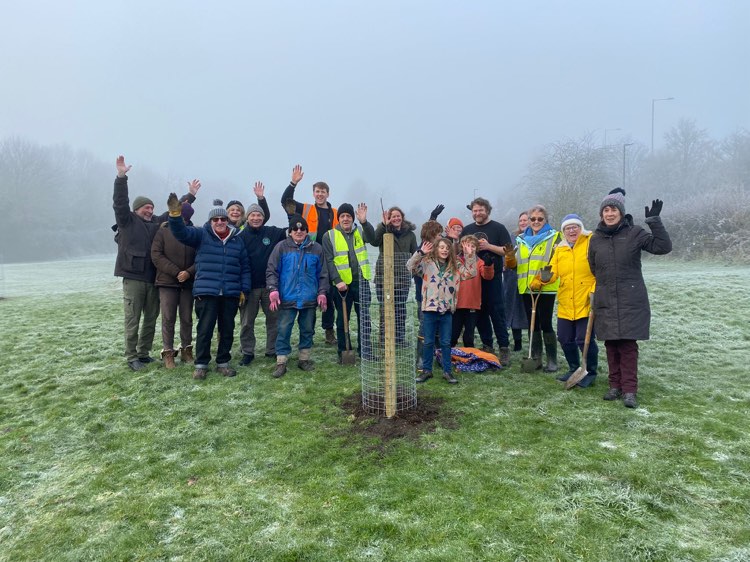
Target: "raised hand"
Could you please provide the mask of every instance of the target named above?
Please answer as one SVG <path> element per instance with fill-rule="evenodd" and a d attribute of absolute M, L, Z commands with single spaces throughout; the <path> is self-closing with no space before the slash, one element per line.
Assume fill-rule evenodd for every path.
<path fill-rule="evenodd" d="M 301 181 L 304 175 L 301 165 L 298 164 L 294 166 L 291 179 L 291 182 L 296 185 L 297 184 Z"/>
<path fill-rule="evenodd" d="M 650 210 L 648 206 L 645 206 L 645 218 L 655 217 L 659 216 L 663 206 L 663 201 L 659 200 L 660 199 L 652 200 L 652 205 Z"/>
<path fill-rule="evenodd" d="M 264 199 L 264 184 L 257 180 L 253 188 L 253 191 L 256 196 L 258 200 Z"/>
<path fill-rule="evenodd" d="M 361 224 L 366 222 L 367 214 L 367 205 L 364 203 L 359 203 L 356 210 L 356 215 L 357 219 Z"/>
<path fill-rule="evenodd" d="M 189 193 L 195 197 L 197 193 L 200 189 L 201 188 L 201 184 L 199 180 L 195 179 L 189 182 L 188 183 L 188 189 Z"/>
<path fill-rule="evenodd" d="M 441 214 L 445 207 L 444 205 L 440 204 L 438 204 L 433 210 L 430 215 L 430 220 L 436 220 L 440 214 Z"/>
<path fill-rule="evenodd" d="M 470 242 L 465 241 L 461 243 L 461 244 L 463 251 L 463 252 L 466 257 L 470 257 L 474 255 L 475 251 L 475 246 L 474 244 Z"/>
<path fill-rule="evenodd" d="M 429 254 L 432 250 L 434 246 L 432 242 L 427 241 L 423 241 L 421 247 L 420 246 L 421 251 L 425 254 Z"/>
<path fill-rule="evenodd" d="M 169 216 L 174 217 L 181 216 L 182 206 L 175 192 L 171 192 L 168 198 L 167 205 L 169 212 Z"/>
<path fill-rule="evenodd" d="M 117 173 L 118 177 L 124 177 L 127 173 L 132 167 L 132 165 L 126 165 L 125 160 L 123 155 L 119 155 L 116 161 L 116 165 Z"/>

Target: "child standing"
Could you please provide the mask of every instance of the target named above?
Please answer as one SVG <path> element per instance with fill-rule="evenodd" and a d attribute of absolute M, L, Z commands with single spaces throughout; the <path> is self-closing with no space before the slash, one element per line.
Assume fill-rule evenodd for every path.
<path fill-rule="evenodd" d="M 475 247 L 469 243 L 462 244 L 466 263 L 457 261 L 452 243 L 446 239 L 440 239 L 434 244 L 428 241 L 423 241 L 422 245 L 406 263 L 412 273 L 421 275 L 423 280 L 422 293 L 422 304 L 424 337 L 423 360 L 423 372 L 415 381 L 421 383 L 432 378 L 432 368 L 434 361 L 434 345 L 435 333 L 439 329 L 444 377 L 451 385 L 458 382 L 452 374 L 451 369 L 450 341 L 452 330 L 452 314 L 455 309 L 458 290 L 461 280 L 472 278 L 477 275 Z"/>
<path fill-rule="evenodd" d="M 456 309 L 453 315 L 452 326 L 451 346 L 456 346 L 463 329 L 463 347 L 474 347 L 474 335 L 478 313 L 481 307 L 481 279 L 488 280 L 493 279 L 495 272 L 492 258 L 488 256 L 481 260 L 477 260 L 478 275 L 469 279 L 463 280 L 458 291 Z M 478 239 L 473 235 L 468 235 L 461 238 L 461 244 L 469 244 L 474 248 L 473 252 L 475 256 L 479 244 Z M 466 264 L 466 255 L 462 252 L 457 258 L 459 263 Z"/>

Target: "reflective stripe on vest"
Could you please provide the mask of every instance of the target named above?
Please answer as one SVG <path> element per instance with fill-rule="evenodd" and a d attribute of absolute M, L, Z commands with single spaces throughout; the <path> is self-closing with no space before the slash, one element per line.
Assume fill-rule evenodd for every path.
<path fill-rule="evenodd" d="M 305 219 L 308 225 L 308 233 L 312 240 L 315 241 L 317 236 L 318 222 L 318 214 L 316 205 L 304 204 L 302 215 Z M 332 207 L 330 208 L 333 218 L 330 228 L 334 228 L 339 225 L 337 209 Z"/>
<path fill-rule="evenodd" d="M 517 237 L 518 252 L 517 261 L 518 290 L 520 295 L 529 291 L 529 284 L 542 269 L 549 264 L 555 246 L 559 240 L 559 231 L 551 230 L 548 236 L 531 249 L 521 236 Z M 553 283 L 542 285 L 541 292 L 553 293 L 557 291 L 560 282 L 559 278 Z"/>
<path fill-rule="evenodd" d="M 333 262 L 342 281 L 348 285 L 352 283 L 353 276 L 349 262 L 349 249 L 348 244 L 342 232 L 336 228 L 329 231 L 334 252 L 334 257 Z M 356 257 L 363 276 L 367 281 L 372 280 L 371 269 L 366 248 L 360 233 L 359 229 L 355 227 L 353 234 L 353 246 Z"/>

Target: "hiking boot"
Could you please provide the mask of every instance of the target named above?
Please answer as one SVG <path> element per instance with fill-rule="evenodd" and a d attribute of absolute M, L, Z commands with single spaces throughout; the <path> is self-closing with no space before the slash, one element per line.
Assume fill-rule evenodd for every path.
<path fill-rule="evenodd" d="M 171 349 L 169 350 L 162 350 L 161 355 L 162 360 L 163 359 L 165 369 L 173 369 L 176 367 L 174 359 L 175 355 L 175 351 Z"/>
<path fill-rule="evenodd" d="M 574 370 L 569 370 L 565 373 L 564 374 L 557 377 L 556 376 L 556 380 L 562 382 L 566 382 L 570 377 L 577 369 L 577 368 Z"/>
<path fill-rule="evenodd" d="M 546 355 L 547 362 L 543 369 L 544 372 L 554 372 L 558 371 L 557 358 L 557 341 L 555 333 L 543 333 L 543 339 Z"/>
<path fill-rule="evenodd" d="M 239 366 L 246 366 L 248 365 L 254 360 L 255 356 L 254 354 L 243 354 L 243 357 L 239 364 L 241 365 Z"/>
<path fill-rule="evenodd" d="M 453 376 L 451 372 L 447 372 L 443 374 L 443 378 L 450 384 L 457 384 L 458 380 Z"/>
<path fill-rule="evenodd" d="M 604 400 L 611 401 L 619 399 L 622 395 L 622 393 L 621 389 L 615 388 L 610 388 L 603 398 Z"/>
<path fill-rule="evenodd" d="M 331 328 L 330 328 L 325 330 L 325 343 L 328 345 L 335 345 L 337 342 L 335 334 L 333 329 Z"/>
<path fill-rule="evenodd" d="M 481 348 L 481 351 L 488 353 L 490 353 L 494 355 L 494 349 L 492 345 L 489 345 L 483 344 Z"/>
<path fill-rule="evenodd" d="M 143 364 L 145 365 L 146 364 L 154 362 L 154 359 L 149 356 L 144 356 L 146 357 L 139 357 L 138 360 L 139 361 Z"/>
<path fill-rule="evenodd" d="M 196 368 L 192 376 L 193 379 L 198 380 L 203 380 L 206 378 L 207 374 L 207 369 L 203 368 Z"/>
<path fill-rule="evenodd" d="M 312 360 L 308 359 L 302 359 L 298 361 L 298 368 L 304 371 L 309 371 L 307 372 L 314 370 L 314 363 Z"/>
<path fill-rule="evenodd" d="M 427 372 L 424 372 L 418 377 L 414 380 L 418 383 L 423 383 L 432 378 L 433 376 L 432 372 L 431 372 L 425 371 Z"/>
<path fill-rule="evenodd" d="M 136 359 L 137 360 L 128 361 L 128 363 L 127 363 L 131 370 L 136 371 L 138 371 L 144 368 L 145 366 L 140 360 Z"/>
<path fill-rule="evenodd" d="M 272 375 L 275 378 L 279 378 L 283 377 L 286 373 L 287 372 L 287 368 L 286 363 L 277 363 Z"/>
<path fill-rule="evenodd" d="M 228 366 L 223 366 L 221 367 L 217 367 L 217 371 L 225 377 L 233 377 L 237 375 L 237 371 Z"/>
<path fill-rule="evenodd" d="M 194 363 L 193 351 L 193 346 L 191 345 L 180 348 L 180 358 L 183 363 Z"/>
<path fill-rule="evenodd" d="M 499 360 L 500 364 L 504 367 L 509 367 L 511 362 L 510 351 L 509 347 L 499 347 Z"/>
<path fill-rule="evenodd" d="M 623 402 L 625 407 L 630 408 L 636 408 L 637 406 L 636 393 L 624 393 L 623 396 Z"/>
<path fill-rule="evenodd" d="M 266 352 L 264 356 L 267 358 L 271 358 L 275 359 L 277 358 L 277 354 L 276 353 L 272 353 Z"/>

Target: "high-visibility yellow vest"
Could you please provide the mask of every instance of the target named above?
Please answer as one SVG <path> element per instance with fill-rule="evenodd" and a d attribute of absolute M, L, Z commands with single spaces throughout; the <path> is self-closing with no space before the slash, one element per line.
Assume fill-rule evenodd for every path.
<path fill-rule="evenodd" d="M 532 248 L 530 248 L 522 236 L 517 237 L 518 250 L 517 251 L 517 264 L 518 287 L 519 294 L 530 292 L 529 285 L 535 277 L 545 266 L 549 265 L 555 245 L 560 241 L 560 233 L 552 228 L 545 238 Z M 541 293 L 556 293 L 559 286 L 559 278 L 553 282 L 542 286 Z"/>
<path fill-rule="evenodd" d="M 353 276 L 349 261 L 349 246 L 342 232 L 338 229 L 334 228 L 329 231 L 334 252 L 334 257 L 333 262 L 342 281 L 348 285 L 352 283 Z M 353 231 L 353 246 L 356 257 L 363 276 L 368 281 L 372 279 L 371 269 L 366 248 L 359 229 L 355 227 Z"/>

